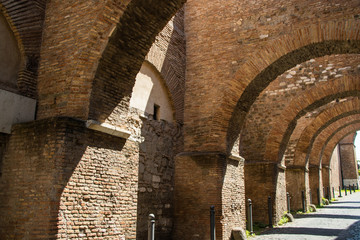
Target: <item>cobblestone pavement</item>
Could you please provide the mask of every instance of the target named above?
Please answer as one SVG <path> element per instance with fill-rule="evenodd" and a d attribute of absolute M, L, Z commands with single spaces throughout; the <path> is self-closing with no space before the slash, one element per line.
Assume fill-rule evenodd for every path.
<path fill-rule="evenodd" d="M 317 209 L 318 212 L 296 216 L 295 221 L 273 229 L 270 229 L 257 236 L 248 238 L 252 240 L 258 239 L 265 240 L 286 240 L 290 239 L 299 240 L 305 240 L 332 239 L 341 240 L 345 239 L 354 240 L 360 240 L 360 192 L 359 192 L 340 198 L 324 208 Z"/>

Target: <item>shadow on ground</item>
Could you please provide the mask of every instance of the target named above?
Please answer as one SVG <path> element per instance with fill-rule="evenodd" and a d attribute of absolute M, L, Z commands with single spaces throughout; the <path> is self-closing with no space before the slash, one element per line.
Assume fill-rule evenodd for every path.
<path fill-rule="evenodd" d="M 360 221 L 360 216 L 350 215 L 342 215 L 324 214 L 306 214 L 302 215 L 299 215 L 293 216 L 298 219 L 305 218 L 316 218 L 337 219 L 359 219 Z"/>
<path fill-rule="evenodd" d="M 266 231 L 261 234 L 262 235 L 284 234 L 304 235 L 308 235 L 325 236 L 336 236 L 343 230 L 339 229 L 330 229 L 310 228 L 304 228 L 298 227 L 300 228 L 292 227 L 281 227 L 283 228 L 279 228 Z"/>
<path fill-rule="evenodd" d="M 345 230 L 343 230 L 335 240 L 346 240 L 355 239 L 359 239 L 360 233 L 360 221 L 356 221 L 358 222 L 353 223 L 350 227 Z"/>

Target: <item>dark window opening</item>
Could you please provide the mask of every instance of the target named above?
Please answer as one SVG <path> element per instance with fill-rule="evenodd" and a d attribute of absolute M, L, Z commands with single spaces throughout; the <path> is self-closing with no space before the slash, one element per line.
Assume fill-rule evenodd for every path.
<path fill-rule="evenodd" d="M 155 120 L 159 120 L 160 118 L 160 106 L 155 104 L 154 103 L 154 107 L 153 118 Z"/>

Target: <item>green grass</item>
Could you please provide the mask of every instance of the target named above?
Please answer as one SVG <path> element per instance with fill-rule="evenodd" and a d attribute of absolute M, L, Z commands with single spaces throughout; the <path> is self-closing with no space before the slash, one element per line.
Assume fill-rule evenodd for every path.
<path fill-rule="evenodd" d="M 289 220 L 289 219 L 285 214 L 280 220 L 277 225 L 280 226 L 290 221 Z"/>
<path fill-rule="evenodd" d="M 247 238 L 257 235 L 255 233 L 251 234 L 250 235 L 250 231 L 246 230 L 246 236 Z"/>

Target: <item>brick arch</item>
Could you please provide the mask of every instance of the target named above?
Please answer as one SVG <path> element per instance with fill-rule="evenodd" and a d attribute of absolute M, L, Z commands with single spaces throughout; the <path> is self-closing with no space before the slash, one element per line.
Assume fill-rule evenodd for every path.
<path fill-rule="evenodd" d="M 345 76 L 340 79 L 333 80 L 326 83 L 318 84 L 302 94 L 302 95 L 290 102 L 286 109 L 284 109 L 282 113 L 278 118 L 277 124 L 273 126 L 266 141 L 266 148 L 264 158 L 266 160 L 275 162 L 277 161 L 281 161 L 283 155 L 286 148 L 287 143 L 290 138 L 292 132 L 296 126 L 296 123 L 299 118 L 305 115 L 308 111 L 312 111 L 319 107 L 328 103 L 338 98 L 342 98 L 350 96 L 359 96 L 360 92 L 360 83 L 357 77 Z"/>
<path fill-rule="evenodd" d="M 21 57 L 24 58 L 25 54 L 25 52 L 23 44 L 22 39 L 19 33 L 10 16 L 7 11 L 5 6 L 0 3 L 0 10 L 3 16 L 4 16 L 7 21 L 8 25 L 10 28 L 16 40 L 18 48 L 21 54 Z M 21 60 L 24 61 L 24 59 Z"/>
<path fill-rule="evenodd" d="M 89 118 L 102 122 L 112 117 L 128 107 L 129 100 L 136 75 L 139 70 L 142 63 L 156 36 L 163 28 L 169 20 L 182 5 L 186 1 L 182 0 L 166 1 L 153 1 L 144 5 L 142 1 L 132 1 L 129 5 L 120 20 L 104 51 L 96 72 L 93 85 L 90 102 Z M 141 31 L 137 28 L 142 25 Z M 110 93 L 108 89 L 112 89 Z"/>
<path fill-rule="evenodd" d="M 98 120 L 104 120 L 119 103 L 124 106 L 128 106 L 128 100 L 125 105 L 120 99 L 127 100 L 137 73 L 155 37 L 175 13 L 183 4 L 186 0 L 156 1 L 129 0 L 125 1 L 110 0 L 106 1 L 73 2 L 67 1 L 59 3 L 54 1 L 47 2 L 46 13 L 38 81 L 39 100 L 37 117 L 40 119 L 58 116 L 66 116 L 84 119 L 92 118 Z M 68 37 L 64 40 L 64 35 Z"/>
<path fill-rule="evenodd" d="M 40 56 L 40 50 L 42 38 L 43 24 L 45 14 L 46 0 L 40 0 L 34 1 L 28 0 L 22 1 L 18 4 L 14 4 L 14 1 L 10 0 L 5 0 L 0 3 L 0 8 L 7 20 L 17 40 L 19 49 L 23 58 L 21 67 L 18 76 L 18 87 L 21 94 L 33 98 L 37 98 L 37 83 L 36 81 L 38 73 L 38 68 Z"/>
<path fill-rule="evenodd" d="M 352 130 L 352 126 L 357 126 L 360 122 L 359 115 L 353 115 L 348 117 L 341 119 L 330 125 L 320 134 L 319 134 L 314 142 L 313 147 L 308 157 L 307 162 L 311 165 L 315 166 L 319 166 L 320 163 L 325 165 L 329 163 L 329 159 L 327 160 L 322 156 L 331 156 L 332 151 L 336 144 L 331 148 L 327 145 L 331 142 L 335 141 L 339 138 L 333 138 L 340 135 L 345 131 L 347 131 L 343 129 L 351 128 Z M 320 160 L 325 159 L 325 162 Z"/>
<path fill-rule="evenodd" d="M 253 54 L 253 58 L 247 60 L 239 69 L 236 73 L 228 88 L 235 89 L 236 93 L 242 93 L 234 105 L 232 113 L 228 123 L 227 132 L 227 151 L 230 151 L 244 123 L 245 117 L 251 106 L 259 95 L 276 77 L 297 64 L 315 58 L 335 54 L 360 53 L 360 33 L 358 30 L 359 21 L 352 19 L 326 22 L 319 22 L 316 24 L 310 24 L 304 28 L 300 28 L 290 33 L 268 42 L 266 45 Z M 229 90 L 225 94 L 230 96 L 233 94 Z M 229 103 L 233 102 L 234 97 L 232 100 L 227 99 Z"/>
<path fill-rule="evenodd" d="M 301 166 L 305 166 L 308 155 L 317 136 L 325 129 L 331 124 L 341 119 L 352 115 L 356 115 L 360 113 L 360 100 L 357 98 L 353 99 L 353 100 L 338 104 L 337 105 L 326 110 L 321 113 L 303 130 L 299 139 L 295 147 L 295 151 L 294 156 L 293 165 Z"/>
<path fill-rule="evenodd" d="M 321 152 L 319 155 L 319 159 L 318 163 L 319 165 L 321 161 L 321 164 L 328 165 L 330 164 L 331 156 L 332 153 L 337 144 L 345 137 L 350 134 L 359 130 L 360 130 L 360 121 L 358 120 L 352 123 L 346 124 L 335 133 L 330 136 L 326 143 L 321 150 Z"/>

